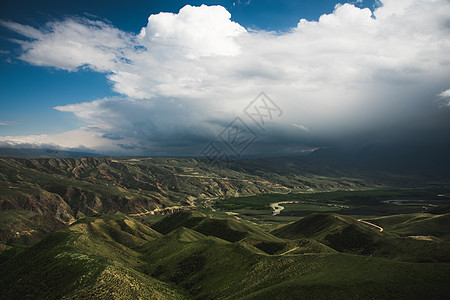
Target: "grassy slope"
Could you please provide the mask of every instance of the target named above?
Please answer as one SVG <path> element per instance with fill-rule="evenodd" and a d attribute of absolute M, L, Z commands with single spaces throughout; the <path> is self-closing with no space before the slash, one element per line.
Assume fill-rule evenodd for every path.
<path fill-rule="evenodd" d="M 36 243 L 49 234 L 64 227 L 63 223 L 59 222 L 53 218 L 43 216 L 35 212 L 27 210 L 7 210 L 5 211 L 0 211 L 0 247 L 0 263 L 20 252 L 24 249 Z"/>
<path fill-rule="evenodd" d="M 82 219 L 68 228 L 57 232 L 0 266 L 0 286 L 2 299 L 61 299 L 106 299 L 113 298 L 128 299 L 197 298 L 210 299 L 221 298 L 226 299 L 249 298 L 254 299 L 325 298 L 444 298 L 450 291 L 450 263 L 410 263 L 375 257 L 339 253 L 314 239 L 320 239 L 327 230 L 326 225 L 321 231 L 307 232 L 312 239 L 303 238 L 290 240 L 273 236 L 236 220 L 214 219 L 194 213 L 178 213 L 163 219 L 160 224 L 170 225 L 175 219 L 180 222 L 164 235 L 122 214 L 106 215 Z M 352 218 L 342 217 L 337 224 L 330 222 L 331 232 L 343 224 L 352 225 Z M 233 242 L 217 236 L 228 236 L 231 232 L 247 233 Z M 181 226 L 192 218 L 199 218 L 192 228 Z M 214 236 L 199 232 L 193 228 L 212 232 Z M 275 248 L 277 243 L 283 248 Z"/>
<path fill-rule="evenodd" d="M 164 295 L 180 298 L 184 297 L 177 289 L 155 279 L 149 278 L 133 269 L 143 263 L 139 258 L 140 254 L 133 249 L 161 236 L 160 234 L 134 220 L 121 215 L 108 215 L 100 217 L 81 220 L 70 227 L 55 233 L 1 265 L 0 273 L 1 299 L 59 299 L 63 297 L 82 297 L 106 299 L 112 295 L 120 296 L 124 299 L 134 299 L 138 296 L 149 299 L 165 297 Z"/>
<path fill-rule="evenodd" d="M 144 257 L 147 262 L 144 272 L 162 280 L 175 283 L 184 288 L 197 298 L 224 298 L 228 299 L 245 298 L 277 298 L 281 299 L 302 297 L 306 299 L 312 297 L 381 298 L 409 297 L 416 298 L 432 294 L 437 297 L 444 297 L 449 290 L 447 284 L 449 277 L 447 273 L 450 269 L 449 264 L 422 264 L 397 262 L 384 259 L 342 254 L 279 255 L 273 256 L 257 254 L 239 243 L 230 244 L 210 239 L 197 240 L 190 242 L 181 241 L 173 235 L 165 237 L 165 242 L 157 241 L 150 242 L 147 246 Z"/>
<path fill-rule="evenodd" d="M 351 217 L 347 216 L 343 216 L 336 214 L 316 213 L 275 230 L 272 233 L 277 236 L 290 239 L 299 238 L 308 238 L 323 239 L 331 233 L 340 232 L 348 228 L 353 228 L 358 231 L 371 235 L 376 235 L 377 231 L 373 231 L 365 225 L 361 224 Z"/>
<path fill-rule="evenodd" d="M 186 289 L 194 296 L 200 298 L 278 298 L 308 298 L 315 297 L 324 298 L 333 297 L 370 298 L 405 297 L 418 298 L 427 296 L 444 297 L 449 290 L 446 285 L 450 279 L 447 273 L 450 265 L 445 263 L 435 264 L 424 264 L 400 262 L 380 258 L 359 256 L 339 253 L 313 240 L 300 239 L 289 242 L 289 246 L 279 240 L 253 242 L 267 253 L 271 252 L 278 255 L 270 256 L 252 247 L 248 247 L 249 236 L 236 243 L 227 243 L 222 240 L 215 240 L 210 238 L 183 240 L 178 236 L 187 229 L 178 227 L 161 240 L 152 241 L 145 245 L 144 256 L 148 264 L 144 266 L 144 272 L 165 281 L 173 282 Z M 337 224 L 331 222 L 323 226 L 322 231 L 308 232 L 309 236 L 321 237 L 326 230 L 332 232 L 341 225 L 354 225 L 356 221 L 348 217 L 331 215 L 331 220 L 339 216 Z M 168 218 L 164 221 L 180 218 L 180 214 Z M 364 232 L 372 230 L 361 225 Z M 279 244 L 281 248 L 276 248 L 273 244 Z M 296 249 L 290 252 L 286 249 Z"/>
<path fill-rule="evenodd" d="M 437 239 L 427 240 L 418 240 L 400 236 L 387 230 L 381 232 L 377 229 L 363 224 L 348 216 L 343 216 L 335 214 L 313 214 L 298 221 L 289 224 L 271 232 L 276 236 L 289 239 L 304 238 L 312 238 L 340 252 L 368 255 L 372 255 L 382 257 L 406 261 L 416 261 L 420 262 L 433 261 L 441 261 L 450 262 L 450 243 Z M 446 228 L 446 224 L 443 223 L 436 228 Z M 403 220 L 403 216 L 395 218 Z"/>
<path fill-rule="evenodd" d="M 256 242 L 282 242 L 284 241 L 254 226 L 249 225 L 231 218 L 212 218 L 201 213 L 186 211 L 181 212 L 177 212 L 152 225 L 152 228 L 164 234 L 166 234 L 181 227 L 191 228 L 200 233 L 210 236 L 214 236 L 231 242 L 235 242 L 245 240 L 252 244 Z"/>
<path fill-rule="evenodd" d="M 409 214 L 389 216 L 372 219 L 370 220 L 392 232 L 404 235 L 433 235 L 448 238 L 450 237 L 450 213 L 441 215 L 423 214 Z"/>
<path fill-rule="evenodd" d="M 342 254 L 332 255 L 309 255 L 293 257 L 285 270 L 278 272 L 298 272 L 294 277 L 249 294 L 242 298 L 289 299 L 445 299 L 450 289 L 448 284 L 450 280 L 448 272 L 450 265 L 436 264 L 402 263 L 376 258 L 371 258 Z M 297 271 L 299 264 L 304 268 L 311 265 L 313 267 L 305 272 Z"/>

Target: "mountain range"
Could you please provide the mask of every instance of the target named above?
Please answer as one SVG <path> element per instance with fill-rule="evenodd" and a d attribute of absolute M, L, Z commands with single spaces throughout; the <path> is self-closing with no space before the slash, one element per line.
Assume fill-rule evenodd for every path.
<path fill-rule="evenodd" d="M 211 299 L 386 298 L 447 298 L 450 280 L 449 180 L 441 174 L 425 173 L 416 170 L 376 167 L 330 159 L 342 155 L 324 149 L 306 157 L 272 157 L 224 161 L 222 165 L 211 164 L 208 160 L 193 158 L 102 157 L 60 158 L 0 158 L 0 299 Z M 287 208 L 278 215 L 272 215 L 272 205 L 276 201 Z"/>

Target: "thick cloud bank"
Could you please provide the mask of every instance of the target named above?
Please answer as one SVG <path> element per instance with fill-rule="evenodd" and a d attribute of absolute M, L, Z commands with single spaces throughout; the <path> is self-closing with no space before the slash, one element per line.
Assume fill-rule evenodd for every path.
<path fill-rule="evenodd" d="M 229 12 L 221 6 L 184 6 L 178 14 L 162 13 L 150 16 L 147 25 L 138 33 L 126 33 L 105 22 L 80 18 L 70 18 L 63 21 L 50 23 L 40 29 L 2 20 L 2 25 L 24 36 L 20 59 L 34 65 L 52 67 L 73 72 L 89 69 L 105 74 L 121 97 L 56 107 L 60 111 L 72 113 L 87 123 L 85 127 L 64 134 L 18 137 L 0 137 L 2 141 L 12 143 L 42 143 L 59 145 L 63 147 L 83 147 L 111 153 L 194 155 L 210 140 L 219 140 L 219 135 L 234 118 L 239 116 L 258 137 L 247 152 L 294 153 L 319 147 L 341 144 L 359 147 L 369 143 L 407 138 L 418 139 L 425 137 L 444 138 L 449 133 L 450 69 L 450 2 L 445 0 L 383 0 L 382 5 L 373 11 L 348 4 L 338 5 L 332 13 L 322 15 L 318 21 L 299 20 L 298 26 L 285 33 L 247 30 L 231 20 Z M 272 119 L 262 131 L 243 111 L 261 91 L 265 92 L 284 113 Z"/>

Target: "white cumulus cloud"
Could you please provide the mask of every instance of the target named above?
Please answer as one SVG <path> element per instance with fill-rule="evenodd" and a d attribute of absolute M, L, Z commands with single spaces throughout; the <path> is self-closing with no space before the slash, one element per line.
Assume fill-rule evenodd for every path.
<path fill-rule="evenodd" d="M 162 13 L 155 15 L 151 15 L 148 19 L 148 25 L 140 31 L 139 37 L 144 45 L 153 46 L 156 44 L 167 49 L 171 49 L 184 54 L 189 58 L 196 58 L 202 56 L 225 55 L 238 55 L 240 48 L 236 40 L 241 34 L 246 33 L 245 29 L 237 23 L 230 21 L 231 16 L 229 12 L 221 6 L 209 6 L 203 5 L 196 7 L 187 5 L 180 10 L 178 14 L 168 13 Z"/>
<path fill-rule="evenodd" d="M 22 42 L 23 54 L 19 57 L 25 61 L 38 66 L 48 66 L 70 71 L 74 71 L 81 67 L 87 67 L 96 71 L 109 72 L 119 63 L 124 59 L 123 54 L 124 49 L 132 46 L 131 37 L 109 24 L 99 21 L 90 20 L 85 18 L 77 18 L 73 19 L 67 19 L 61 22 L 53 22 L 46 25 L 46 28 L 39 30 L 27 25 L 23 25 L 11 22 L 1 22 L 2 25 L 31 39 L 30 41 Z"/>

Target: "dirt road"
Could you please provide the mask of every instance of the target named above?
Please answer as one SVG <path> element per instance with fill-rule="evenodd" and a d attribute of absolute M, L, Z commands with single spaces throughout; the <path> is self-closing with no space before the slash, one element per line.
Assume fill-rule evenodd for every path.
<path fill-rule="evenodd" d="M 365 224 L 376 228 L 379 229 L 380 232 L 383 232 L 384 229 L 382 227 L 372 223 L 365 221 L 361 219 L 358 219 L 357 221 Z"/>

